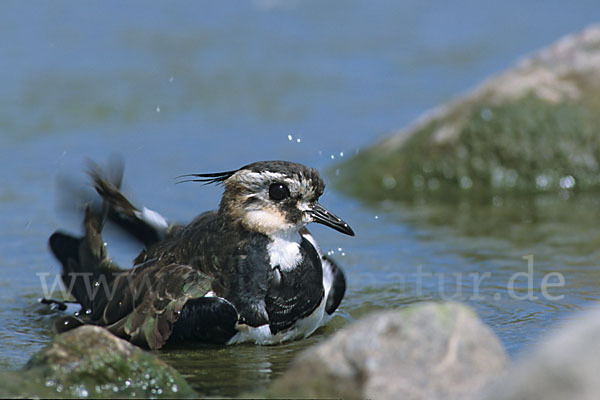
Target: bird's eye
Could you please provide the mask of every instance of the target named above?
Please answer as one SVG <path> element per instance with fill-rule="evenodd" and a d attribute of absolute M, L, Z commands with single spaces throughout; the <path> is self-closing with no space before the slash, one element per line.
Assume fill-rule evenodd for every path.
<path fill-rule="evenodd" d="M 269 190 L 269 195 L 270 199 L 277 201 L 280 201 L 288 197 L 289 197 L 290 193 L 288 188 L 285 184 L 279 183 L 274 183 L 270 185 Z"/>

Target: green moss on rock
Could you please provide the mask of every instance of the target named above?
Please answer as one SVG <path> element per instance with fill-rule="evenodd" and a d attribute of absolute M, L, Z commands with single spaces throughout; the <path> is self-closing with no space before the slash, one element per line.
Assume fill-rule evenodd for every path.
<path fill-rule="evenodd" d="M 600 189 L 600 78 L 600 25 L 570 36 L 524 60 L 503 74 L 487 81 L 472 92 L 431 112 L 410 128 L 382 141 L 335 168 L 340 170 L 338 184 L 342 191 L 369 200 L 487 196 L 499 193 L 531 193 L 567 190 Z"/>
<path fill-rule="evenodd" d="M 129 397 L 155 398 L 168 397 L 195 397 L 195 393 L 179 373 L 162 361 L 158 357 L 116 337 L 104 329 L 92 326 L 84 326 L 60 335 L 46 348 L 32 357 L 22 371 L 0 374 L 0 395 L 4 397 L 9 396 L 32 397 L 90 397 L 94 398 Z"/>
<path fill-rule="evenodd" d="M 572 102 L 550 103 L 535 96 L 529 95 L 513 102 L 497 105 L 474 105 L 469 115 L 453 139 L 443 140 L 436 137 L 445 121 L 433 121 L 414 133 L 397 149 L 388 152 L 377 146 L 364 152 L 346 163 L 340 170 L 344 171 L 342 188 L 354 195 L 371 199 L 450 196 L 459 196 L 467 193 L 484 194 L 496 192 L 519 192 L 523 193 L 598 188 L 600 181 L 598 170 L 600 162 L 600 143 L 599 126 L 583 106 Z"/>

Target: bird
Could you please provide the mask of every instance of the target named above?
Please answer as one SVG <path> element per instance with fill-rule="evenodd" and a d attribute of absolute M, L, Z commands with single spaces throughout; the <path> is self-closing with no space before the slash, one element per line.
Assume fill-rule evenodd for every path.
<path fill-rule="evenodd" d="M 330 256 L 324 255 L 306 225 L 317 222 L 349 236 L 355 235 L 350 225 L 318 203 L 326 186 L 317 171 L 298 163 L 277 160 L 255 162 L 228 172 L 181 174 L 178 181 L 222 185 L 223 192 L 218 209 L 203 212 L 186 225 L 170 222 L 156 211 L 133 205 L 121 191 L 123 166 L 110 176 L 95 163 L 87 171 L 102 204 L 85 204 L 82 237 L 58 229 L 49 238 L 50 250 L 62 265 L 61 277 L 64 285 L 81 308 L 78 313 L 60 318 L 55 325 L 59 333 L 86 324 L 102 326 L 114 334 L 143 348 L 158 349 L 169 343 L 203 343 L 227 345 L 247 342 L 270 345 L 307 337 L 330 320 L 342 301 L 346 290 L 346 279 L 343 270 Z M 102 233 L 106 222 L 113 223 L 144 245 L 130 268 L 121 268 L 109 257 Z"/>

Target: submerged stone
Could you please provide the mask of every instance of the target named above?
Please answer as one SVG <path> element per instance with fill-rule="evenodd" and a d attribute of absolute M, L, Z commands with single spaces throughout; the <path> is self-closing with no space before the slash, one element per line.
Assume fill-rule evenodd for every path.
<path fill-rule="evenodd" d="M 306 350 L 297 357 L 287 372 L 274 383 L 269 394 L 274 397 L 292 397 L 362 399 L 366 398 L 379 399 L 395 398 L 418 399 L 476 399 L 484 388 L 502 375 L 509 363 L 503 347 L 497 338 L 468 307 L 455 303 L 436 303 L 432 302 L 408 307 L 403 309 L 376 313 L 341 330 L 325 341 Z"/>
<path fill-rule="evenodd" d="M 413 125 L 372 146 L 335 168 L 340 170 L 338 182 L 340 188 L 348 193 L 371 200 L 458 196 L 481 194 L 488 196 L 498 193 L 530 193 L 569 190 L 600 189 L 600 95 L 600 25 L 595 25 L 578 34 L 569 36 L 525 59 L 506 72 L 485 82 L 471 92 L 426 114 Z"/>
<path fill-rule="evenodd" d="M 57 336 L 50 345 L 32 357 L 22 371 L 0 374 L 0 396 L 39 397 L 77 397 L 81 398 L 116 397 L 120 398 L 127 397 L 157 398 L 166 397 L 194 397 L 195 393 L 180 374 L 157 357 L 113 335 L 105 329 L 95 326 L 85 325 Z"/>

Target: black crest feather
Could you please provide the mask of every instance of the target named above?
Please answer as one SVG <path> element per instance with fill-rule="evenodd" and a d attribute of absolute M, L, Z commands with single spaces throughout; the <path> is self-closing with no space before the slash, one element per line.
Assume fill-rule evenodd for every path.
<path fill-rule="evenodd" d="M 234 170 L 230 171 L 220 172 L 215 173 L 193 174 L 187 174 L 176 177 L 179 181 L 176 183 L 193 182 L 200 182 L 204 184 L 221 184 L 229 178 L 240 170 Z"/>

